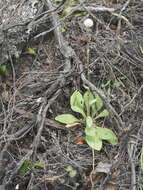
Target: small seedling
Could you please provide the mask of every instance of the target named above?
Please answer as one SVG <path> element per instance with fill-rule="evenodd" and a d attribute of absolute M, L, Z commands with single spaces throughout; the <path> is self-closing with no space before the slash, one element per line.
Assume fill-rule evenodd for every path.
<path fill-rule="evenodd" d="M 69 166 L 68 165 L 65 169 L 68 173 L 70 177 L 75 177 L 77 173 L 77 172 L 73 167 Z"/>
<path fill-rule="evenodd" d="M 6 65 L 0 65 L 0 74 L 1 76 L 5 76 L 8 75 L 8 71 L 7 70 Z"/>
<path fill-rule="evenodd" d="M 27 48 L 28 53 L 34 55 L 36 55 L 36 53 L 35 49 L 31 48 Z"/>
<path fill-rule="evenodd" d="M 83 16 L 87 14 L 85 11 L 81 12 L 82 11 L 77 11 L 77 9 L 78 1 L 74 0 L 53 0 L 54 2 L 55 3 L 59 5 L 59 4 L 64 5 L 65 5 L 63 10 L 61 14 L 61 18 L 64 19 L 71 16 L 73 13 L 75 17 L 79 17 Z"/>
<path fill-rule="evenodd" d="M 40 168 L 44 168 L 44 164 L 38 163 L 32 163 L 31 161 L 27 160 L 25 160 L 22 166 L 19 170 L 19 174 L 20 173 L 24 174 L 32 169 L 32 167 Z"/>
<path fill-rule="evenodd" d="M 118 142 L 117 138 L 115 134 L 111 129 L 105 128 L 100 127 L 96 125 L 96 121 L 97 119 L 107 117 L 109 114 L 108 110 L 103 108 L 103 102 L 99 95 L 93 93 L 89 90 L 86 91 L 83 96 L 79 91 L 76 90 L 71 96 L 70 99 L 70 103 L 71 109 L 75 112 L 80 113 L 83 119 L 79 119 L 74 116 L 75 115 L 69 114 L 65 114 L 59 115 L 54 119 L 60 122 L 69 126 L 69 125 L 73 125 L 75 123 L 83 123 L 85 126 L 85 135 L 86 135 L 85 139 L 88 145 L 92 148 L 96 150 L 100 151 L 102 147 L 102 141 L 105 140 L 109 142 L 110 144 L 114 145 Z"/>

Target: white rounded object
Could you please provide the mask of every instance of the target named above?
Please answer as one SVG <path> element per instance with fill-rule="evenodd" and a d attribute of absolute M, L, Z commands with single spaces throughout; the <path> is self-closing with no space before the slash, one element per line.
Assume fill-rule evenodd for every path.
<path fill-rule="evenodd" d="M 84 19 L 84 23 L 85 27 L 89 28 L 93 26 L 93 24 L 94 24 L 92 19 L 88 18 L 85 20 Z"/>

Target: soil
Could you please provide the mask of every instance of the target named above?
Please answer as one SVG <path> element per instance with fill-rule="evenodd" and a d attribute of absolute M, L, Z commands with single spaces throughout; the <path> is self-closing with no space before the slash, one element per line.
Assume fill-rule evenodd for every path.
<path fill-rule="evenodd" d="M 62 35 L 63 45 L 60 45 L 58 33 L 55 28 L 45 35 L 35 39 L 32 37 L 23 48 L 19 58 L 12 57 L 6 64 L 7 68 L 9 74 L 0 78 L 0 174 L 0 190 L 107 190 L 141 190 L 143 187 L 143 159 L 141 155 L 143 144 L 143 37 L 143 1 L 139 0 L 127 1 L 112 1 L 108 0 L 99 2 L 89 1 L 83 3 L 85 10 L 84 14 L 78 11 L 70 14 L 62 19 Z M 83 94 L 88 83 L 91 90 L 99 89 L 105 105 L 111 114 L 105 119 L 99 119 L 97 125 L 112 129 L 116 134 L 118 138 L 118 144 L 114 146 L 105 141 L 101 151 L 92 150 L 85 141 L 84 125 L 78 125 L 68 128 L 64 125 L 55 121 L 55 117 L 60 114 L 67 113 L 73 113 L 77 118 L 81 116 L 70 109 L 70 96 L 77 89 Z M 95 12 L 85 8 L 89 6 L 97 8 L 102 6 L 115 9 L 116 14 L 109 11 L 99 11 Z M 63 12 L 66 8 L 72 6 L 68 3 L 64 3 L 50 20 L 57 19 L 55 15 L 61 16 Z M 86 28 L 83 23 L 86 18 L 91 18 L 94 22 L 94 26 L 90 28 Z M 66 170 L 70 166 L 75 173 L 74 177 Z M 75 6 L 80 5 L 79 10 L 82 6 L 79 2 L 75 2 Z M 28 47 L 36 51 L 32 54 L 28 49 Z M 33 166 L 23 166 L 26 162 Z M 22 172 L 21 168 L 26 168 L 26 171 Z M 83 79 L 83 73 L 88 82 Z"/>

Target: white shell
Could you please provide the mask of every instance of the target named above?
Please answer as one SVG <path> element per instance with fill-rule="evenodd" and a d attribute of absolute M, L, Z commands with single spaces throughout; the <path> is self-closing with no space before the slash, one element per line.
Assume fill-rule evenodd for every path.
<path fill-rule="evenodd" d="M 89 28 L 93 26 L 93 24 L 94 24 L 92 19 L 88 18 L 85 20 L 84 19 L 84 23 L 85 27 Z"/>

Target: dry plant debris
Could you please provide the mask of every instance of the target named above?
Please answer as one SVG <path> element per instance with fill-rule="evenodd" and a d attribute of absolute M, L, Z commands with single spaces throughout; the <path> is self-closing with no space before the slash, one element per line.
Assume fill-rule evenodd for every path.
<path fill-rule="evenodd" d="M 97 1 L 89 0 L 81 0 L 77 1 L 71 0 L 62 1 L 52 0 L 40 0 L 36 1 L 28 0 L 2 0 L 0 4 L 0 100 L 0 190 L 56 190 L 60 189 L 65 190 L 129 190 L 141 190 L 143 187 L 143 152 L 143 81 L 143 34 L 142 30 L 143 26 L 143 1 L 139 0 L 101 0 Z M 98 121 L 99 125 L 115 130 L 119 140 L 118 144 L 113 146 L 108 143 L 104 142 L 104 148 L 99 152 L 91 149 L 86 143 L 84 139 L 84 130 L 82 125 L 66 128 L 61 124 L 55 121 L 56 116 L 63 113 L 71 113 L 69 99 L 71 95 L 75 90 L 79 90 L 84 93 L 87 86 L 93 91 L 97 93 L 103 101 L 106 108 L 110 113 L 110 117 Z M 84 21 L 90 18 L 93 22 L 93 26 L 89 28 L 84 27 Z"/>

